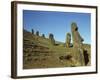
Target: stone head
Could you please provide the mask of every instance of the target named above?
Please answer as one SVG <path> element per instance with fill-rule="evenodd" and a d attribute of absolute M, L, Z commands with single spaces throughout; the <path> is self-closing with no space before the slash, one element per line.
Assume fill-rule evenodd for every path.
<path fill-rule="evenodd" d="M 74 21 L 71 25 L 72 32 L 73 31 L 78 31 L 78 28 L 76 23 Z"/>

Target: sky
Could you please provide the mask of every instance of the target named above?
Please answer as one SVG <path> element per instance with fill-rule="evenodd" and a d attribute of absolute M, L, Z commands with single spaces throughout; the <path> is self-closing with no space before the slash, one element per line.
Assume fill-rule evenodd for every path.
<path fill-rule="evenodd" d="M 25 29 L 31 32 L 31 29 L 34 29 L 35 33 L 37 31 L 39 31 L 41 36 L 41 34 L 45 34 L 46 37 L 48 37 L 49 33 L 52 33 L 53 34 L 56 41 L 65 42 L 66 36 L 66 35 L 68 32 L 71 33 L 71 23 L 73 22 L 77 23 L 78 29 L 78 30 L 80 34 L 84 40 L 84 43 L 86 43 L 90 44 L 91 42 L 91 14 L 89 13 L 80 13 L 76 12 L 78 13 L 72 12 L 64 12 L 48 11 L 41 11 L 27 10 L 23 10 L 23 25 L 24 29 Z"/>

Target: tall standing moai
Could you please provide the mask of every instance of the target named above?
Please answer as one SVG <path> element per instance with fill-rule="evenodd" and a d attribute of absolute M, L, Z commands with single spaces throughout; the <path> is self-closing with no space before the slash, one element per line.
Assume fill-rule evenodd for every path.
<path fill-rule="evenodd" d="M 71 29 L 73 42 L 73 47 L 77 47 L 75 48 L 80 47 L 82 47 L 82 43 L 84 40 L 80 35 L 79 31 L 78 33 L 78 28 L 76 23 L 74 21 L 71 25 Z"/>
<path fill-rule="evenodd" d="M 51 32 L 49 35 L 49 38 L 52 44 L 54 45 L 55 44 L 55 40 L 53 34 Z"/>
<path fill-rule="evenodd" d="M 71 25 L 71 29 L 73 42 L 73 48 L 74 46 L 75 50 L 78 50 L 79 54 L 79 60 L 81 64 L 81 66 L 84 66 L 85 65 L 84 54 L 83 55 L 84 50 L 82 44 L 83 46 L 83 41 L 84 41 L 82 37 L 81 38 L 79 31 L 78 33 L 78 28 L 76 23 L 74 21 Z"/>
<path fill-rule="evenodd" d="M 71 47 L 70 46 L 71 40 L 71 34 L 69 33 L 67 33 L 66 38 L 66 43 L 65 43 L 67 48 Z"/>

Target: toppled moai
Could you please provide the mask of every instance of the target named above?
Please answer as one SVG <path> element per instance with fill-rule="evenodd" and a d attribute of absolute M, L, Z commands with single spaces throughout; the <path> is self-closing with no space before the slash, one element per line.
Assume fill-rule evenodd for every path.
<path fill-rule="evenodd" d="M 69 33 L 67 33 L 66 38 L 66 47 L 69 48 L 70 47 L 71 39 L 71 34 Z"/>

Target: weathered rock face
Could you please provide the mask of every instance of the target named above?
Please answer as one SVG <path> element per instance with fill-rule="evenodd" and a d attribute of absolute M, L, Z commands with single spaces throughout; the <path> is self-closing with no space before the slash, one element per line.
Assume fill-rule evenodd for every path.
<path fill-rule="evenodd" d="M 73 42 L 73 47 L 81 47 L 83 41 L 84 41 L 82 37 L 81 38 L 79 31 L 78 33 L 78 28 L 76 23 L 73 22 L 71 25 L 71 29 Z"/>
<path fill-rule="evenodd" d="M 67 33 L 66 38 L 66 47 L 69 48 L 70 47 L 71 39 L 71 34 L 69 33 Z"/>

